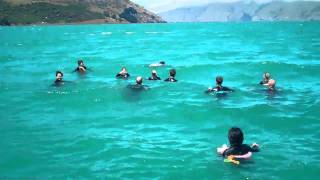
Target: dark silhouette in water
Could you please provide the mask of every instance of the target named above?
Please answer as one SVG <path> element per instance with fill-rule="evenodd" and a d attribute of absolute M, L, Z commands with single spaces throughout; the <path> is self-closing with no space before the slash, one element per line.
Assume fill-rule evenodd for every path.
<path fill-rule="evenodd" d="M 82 74 L 86 73 L 87 72 L 87 68 L 84 63 L 83 60 L 78 60 L 78 67 L 72 72 L 78 72 Z"/>
<path fill-rule="evenodd" d="M 271 91 L 275 91 L 276 80 L 275 82 L 275 80 L 271 78 L 271 74 L 267 72 L 263 74 L 263 80 L 258 84 L 265 86 Z"/>
<path fill-rule="evenodd" d="M 234 91 L 230 89 L 230 88 L 222 86 L 223 81 L 223 77 L 221 76 L 217 76 L 216 79 L 216 87 L 212 88 L 208 88 L 208 90 L 206 91 L 211 92 L 231 92 Z"/>
<path fill-rule="evenodd" d="M 65 81 L 63 80 L 63 76 L 64 76 L 62 72 L 60 71 L 56 71 L 56 80 L 55 80 L 53 85 L 56 86 L 62 86 L 63 85 Z"/>
<path fill-rule="evenodd" d="M 176 74 L 176 70 L 175 69 L 171 69 L 169 73 L 169 78 L 168 78 L 164 81 L 169 82 L 176 82 L 179 81 L 175 79 Z"/>
<path fill-rule="evenodd" d="M 140 100 L 141 94 L 149 89 L 149 87 L 145 85 L 143 85 L 143 78 L 140 76 L 139 75 L 136 79 L 136 83 L 135 84 L 131 84 L 126 87 L 124 91 L 124 98 L 129 101 L 136 101 Z"/>
<path fill-rule="evenodd" d="M 130 74 L 128 73 L 126 68 L 124 67 L 123 66 L 121 70 L 116 76 L 116 78 L 121 79 L 125 79 L 125 80 L 129 78 L 130 76 Z"/>
<path fill-rule="evenodd" d="M 154 69 L 152 72 L 152 76 L 147 79 L 150 80 L 154 80 L 152 81 L 161 80 L 161 78 L 157 76 L 157 73 Z"/>
<path fill-rule="evenodd" d="M 143 78 L 140 76 L 139 75 L 136 79 L 136 84 L 132 85 L 128 85 L 129 88 L 134 91 L 141 91 L 148 90 L 148 86 L 144 85 L 143 84 Z"/>

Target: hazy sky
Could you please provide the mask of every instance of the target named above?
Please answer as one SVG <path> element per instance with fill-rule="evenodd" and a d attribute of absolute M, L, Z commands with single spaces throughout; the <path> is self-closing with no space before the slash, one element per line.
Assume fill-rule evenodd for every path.
<path fill-rule="evenodd" d="M 187 6 L 202 5 L 214 2 L 229 2 L 240 1 L 238 0 L 130 0 L 138 4 L 143 6 L 149 10 L 153 11 L 154 12 L 161 12 L 173 9 L 180 7 Z M 272 0 L 270 0 L 254 0 L 257 2 L 268 2 Z M 295 1 L 293 0 L 285 0 L 288 1 Z M 315 1 L 320 1 L 320 0 L 312 0 Z"/>

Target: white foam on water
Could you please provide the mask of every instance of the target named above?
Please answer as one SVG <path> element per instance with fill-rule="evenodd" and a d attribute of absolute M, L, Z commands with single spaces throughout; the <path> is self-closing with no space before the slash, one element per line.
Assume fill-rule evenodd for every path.
<path fill-rule="evenodd" d="M 134 32 L 124 32 L 129 35 L 136 33 Z"/>
<path fill-rule="evenodd" d="M 105 35 L 111 35 L 113 33 L 111 32 L 103 32 L 100 34 Z"/>
<path fill-rule="evenodd" d="M 147 34 L 159 34 L 161 32 L 144 32 Z"/>

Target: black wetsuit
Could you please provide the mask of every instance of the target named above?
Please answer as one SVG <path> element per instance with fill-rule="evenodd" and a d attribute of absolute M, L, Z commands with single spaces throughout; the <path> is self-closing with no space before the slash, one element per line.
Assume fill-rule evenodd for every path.
<path fill-rule="evenodd" d="M 151 76 L 153 77 L 149 77 L 148 80 L 161 80 L 161 78 L 157 76 Z"/>
<path fill-rule="evenodd" d="M 238 147 L 236 146 L 231 147 L 224 151 L 222 155 L 225 157 L 232 155 L 244 155 L 248 153 L 249 152 L 257 152 L 260 150 L 257 148 L 253 148 L 246 144 L 243 144 Z"/>
<path fill-rule="evenodd" d="M 76 72 L 80 72 L 80 67 L 83 67 L 86 71 L 87 69 L 87 67 L 85 66 L 79 66 L 73 71 Z"/>
<path fill-rule="evenodd" d="M 60 86 L 63 85 L 65 81 L 61 80 L 55 80 L 54 84 L 52 85 L 56 86 Z"/>
<path fill-rule="evenodd" d="M 133 85 L 128 85 L 128 89 L 129 88 L 135 91 L 147 90 L 148 88 L 148 86 L 139 84 L 135 84 Z"/>
<path fill-rule="evenodd" d="M 229 92 L 233 90 L 227 87 L 221 86 L 215 86 L 217 87 L 208 90 L 208 92 L 212 92 L 217 91 L 217 92 L 222 91 L 229 91 Z"/>
<path fill-rule="evenodd" d="M 168 78 L 164 81 L 171 82 L 176 82 L 179 81 L 174 78 L 174 77 L 170 77 Z"/>
<path fill-rule="evenodd" d="M 259 84 L 261 85 L 266 84 L 270 81 L 268 80 L 262 80 L 262 82 L 261 80 Z"/>
<path fill-rule="evenodd" d="M 127 73 L 123 74 L 118 73 L 116 76 L 116 78 L 125 79 L 129 78 L 131 76 Z"/>

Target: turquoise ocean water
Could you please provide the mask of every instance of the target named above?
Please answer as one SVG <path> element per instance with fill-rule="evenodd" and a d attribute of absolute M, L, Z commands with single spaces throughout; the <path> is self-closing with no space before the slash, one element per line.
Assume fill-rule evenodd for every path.
<path fill-rule="evenodd" d="M 320 22 L 300 23 L 283 23 L 209 23 L 122 25 L 39 26 L 19 27 L 0 27 L 0 161 L 0 178 L 37 179 L 93 178 L 110 179 L 317 179 L 320 168 L 320 99 L 320 85 L 319 81 L 320 65 Z M 251 162 L 237 166 L 225 163 L 215 152 L 217 147 L 227 142 L 227 130 L 233 126 L 240 126 L 245 134 L 245 143 L 258 142 L 261 146 L 261 152 L 255 154 Z M 170 68 L 176 68 L 178 83 L 144 82 L 151 88 L 144 92 L 132 92 L 126 86 L 134 81 L 134 77 L 127 81 L 117 80 L 113 76 L 125 65 L 133 77 L 139 75 L 149 77 L 151 70 L 147 64 L 165 60 L 169 66 L 156 69 L 162 79 L 166 78 Z M 223 98 L 203 93 L 207 88 L 214 85 L 215 75 L 223 75 L 225 79 L 224 84 L 237 91 Z M 278 93 L 269 93 L 257 84 L 265 71 L 269 71 L 277 81 Z M 87 66 L 92 69 L 87 75 L 81 76 L 73 72 L 78 58 L 83 58 Z M 54 79 L 56 70 L 63 70 L 65 80 L 72 81 L 59 88 L 51 86 Z"/>

